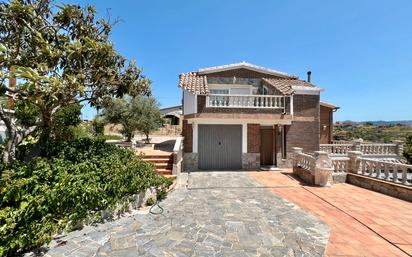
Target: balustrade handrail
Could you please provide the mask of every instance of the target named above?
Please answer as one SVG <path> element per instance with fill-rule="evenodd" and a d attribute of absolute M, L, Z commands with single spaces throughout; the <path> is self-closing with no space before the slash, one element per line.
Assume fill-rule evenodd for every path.
<path fill-rule="evenodd" d="M 280 98 L 284 98 L 288 96 L 274 95 L 250 95 L 234 94 L 209 94 L 206 96 L 228 96 L 245 97 L 263 97 Z"/>
<path fill-rule="evenodd" d="M 374 162 L 378 163 L 387 164 L 395 165 L 404 166 L 410 169 L 412 169 L 412 165 L 411 164 L 407 164 L 398 162 L 393 162 L 385 160 L 382 160 L 370 158 L 364 157 L 360 157 L 359 160 L 362 160 Z"/>
<path fill-rule="evenodd" d="M 295 155 L 296 165 L 306 170 L 313 172 L 316 165 L 316 158 L 308 154 L 304 153 L 299 153 Z"/>
<path fill-rule="evenodd" d="M 344 143 L 340 144 L 320 144 L 321 148 L 323 145 L 323 147 L 327 147 L 331 146 L 334 147 L 347 146 L 351 146 L 354 144 L 347 143 Z"/>
<path fill-rule="evenodd" d="M 350 144 L 348 143 L 343 143 L 341 144 L 320 144 L 319 146 L 320 150 L 324 151 L 328 153 L 332 156 L 347 156 L 348 151 L 360 151 L 366 156 L 398 156 L 400 151 L 398 150 L 399 145 L 394 143 L 363 143 L 359 144 L 355 143 Z"/>
<path fill-rule="evenodd" d="M 233 108 L 262 108 L 281 109 L 285 109 L 285 100 L 288 96 L 268 95 L 243 95 L 221 94 L 210 94 L 206 96 L 206 107 Z"/>
<path fill-rule="evenodd" d="M 362 143 L 361 146 L 396 146 L 396 144 L 392 143 Z"/>
<path fill-rule="evenodd" d="M 396 183 L 402 184 L 408 186 L 412 186 L 412 165 L 394 162 L 385 161 L 383 160 L 379 160 L 368 158 L 358 158 L 358 164 L 356 172 L 361 175 L 366 176 L 377 179 L 390 181 Z"/>

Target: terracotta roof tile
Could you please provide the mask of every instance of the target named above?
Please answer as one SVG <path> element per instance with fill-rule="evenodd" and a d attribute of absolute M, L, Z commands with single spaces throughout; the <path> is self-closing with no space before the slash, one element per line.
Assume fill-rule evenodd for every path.
<path fill-rule="evenodd" d="M 197 73 L 191 72 L 189 73 L 184 73 L 179 76 L 179 87 L 183 88 L 185 90 L 191 93 L 198 94 L 207 94 L 209 93 L 206 76 L 202 75 L 198 75 Z"/>
<path fill-rule="evenodd" d="M 261 79 L 268 84 L 272 86 L 281 92 L 282 94 L 287 95 L 293 95 L 295 91 L 293 90 L 292 86 L 297 86 L 314 87 L 314 85 L 303 80 L 293 79 L 282 79 L 266 78 Z"/>

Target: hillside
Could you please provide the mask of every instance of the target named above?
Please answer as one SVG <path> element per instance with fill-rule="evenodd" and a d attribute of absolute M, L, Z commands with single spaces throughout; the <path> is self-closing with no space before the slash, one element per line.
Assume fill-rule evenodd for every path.
<path fill-rule="evenodd" d="M 391 122 L 384 121 L 382 122 L 376 121 L 374 122 L 336 122 L 334 126 L 334 140 L 351 140 L 355 139 L 360 138 L 364 139 L 365 141 L 387 143 L 393 140 L 404 140 L 408 134 L 412 135 L 412 125 L 404 125 L 411 121 L 404 121 L 404 124 L 399 121 L 395 121 Z"/>

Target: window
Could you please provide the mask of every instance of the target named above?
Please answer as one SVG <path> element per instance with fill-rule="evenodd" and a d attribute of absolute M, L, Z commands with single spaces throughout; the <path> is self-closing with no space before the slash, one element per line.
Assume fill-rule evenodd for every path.
<path fill-rule="evenodd" d="M 268 95 L 268 88 L 265 86 L 263 86 L 262 91 L 262 95 Z"/>
<path fill-rule="evenodd" d="M 229 90 L 227 89 L 210 89 L 210 94 L 229 94 Z"/>
<path fill-rule="evenodd" d="M 251 88 L 230 88 L 230 94 L 235 95 L 249 95 L 251 90 L 249 89 Z"/>

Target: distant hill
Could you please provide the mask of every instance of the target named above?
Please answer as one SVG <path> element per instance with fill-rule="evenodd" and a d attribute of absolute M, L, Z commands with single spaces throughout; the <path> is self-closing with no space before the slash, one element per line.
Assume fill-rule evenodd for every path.
<path fill-rule="evenodd" d="M 412 126 L 412 120 L 408 120 L 390 121 L 382 121 L 384 120 L 376 121 L 362 121 L 358 122 L 352 121 L 346 120 L 348 121 L 339 121 L 339 123 L 347 123 L 358 124 L 362 124 L 371 123 L 376 126 L 384 126 L 400 124 L 407 126 Z"/>
<path fill-rule="evenodd" d="M 394 140 L 406 140 L 407 136 L 412 134 L 412 120 L 404 120 L 402 121 L 375 121 L 355 122 L 349 121 L 339 122 L 335 123 L 333 132 L 334 136 L 334 140 L 338 140 L 349 141 L 355 139 L 361 138 L 368 142 L 377 142 L 388 143 Z"/>

